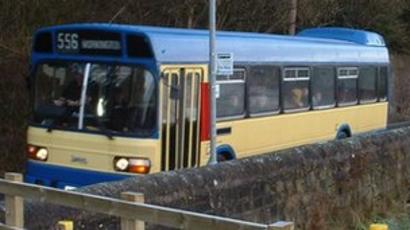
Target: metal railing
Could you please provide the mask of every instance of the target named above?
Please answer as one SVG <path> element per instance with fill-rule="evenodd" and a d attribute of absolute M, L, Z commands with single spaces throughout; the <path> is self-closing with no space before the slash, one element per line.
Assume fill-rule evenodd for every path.
<path fill-rule="evenodd" d="M 179 229 L 222 229 L 227 230 L 231 229 L 252 230 L 262 229 L 281 230 L 294 230 L 294 224 L 290 222 L 279 222 L 272 224 L 263 224 L 216 216 L 182 210 L 147 204 L 144 203 L 143 194 L 128 192 L 122 193 L 122 200 L 113 198 L 100 196 L 72 191 L 68 191 L 31 184 L 23 183 L 21 174 L 13 173 L 6 173 L 5 179 L 0 179 L 0 193 L 5 194 L 6 212 L 6 225 L 1 224 L 0 229 L 23 229 L 24 225 L 24 211 L 23 198 L 38 201 L 105 214 L 113 216 L 121 217 L 121 230 L 127 230 L 144 229 L 145 223 L 146 222 Z"/>

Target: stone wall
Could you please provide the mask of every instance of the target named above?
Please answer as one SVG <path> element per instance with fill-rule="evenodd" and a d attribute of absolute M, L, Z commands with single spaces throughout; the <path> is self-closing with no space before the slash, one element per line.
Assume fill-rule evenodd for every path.
<path fill-rule="evenodd" d="M 393 77 L 390 82 L 389 86 L 390 100 L 390 114 L 389 120 L 392 122 L 410 120 L 410 100 L 408 100 L 410 97 L 410 56 L 406 55 L 392 55 L 391 60 L 392 67 Z"/>
<path fill-rule="evenodd" d="M 410 128 L 399 129 L 358 136 L 342 141 L 332 141 L 310 145 L 231 162 L 219 164 L 215 166 L 165 173 L 133 178 L 119 182 L 95 185 L 81 190 L 85 192 L 117 197 L 123 191 L 137 191 L 145 194 L 147 203 L 155 204 L 258 222 L 269 223 L 279 220 L 295 221 L 298 229 L 329 229 L 331 225 L 337 225 L 342 229 L 352 229 L 357 223 L 373 214 L 383 215 L 386 211 L 401 210 L 407 202 L 410 177 Z M 118 219 L 89 213 L 38 204 L 32 204 L 27 206 L 26 221 L 30 229 L 44 229 L 59 219 L 66 218 L 74 219 L 78 225 L 78 229 L 118 229 Z M 150 228 L 156 229 L 157 225 Z"/>

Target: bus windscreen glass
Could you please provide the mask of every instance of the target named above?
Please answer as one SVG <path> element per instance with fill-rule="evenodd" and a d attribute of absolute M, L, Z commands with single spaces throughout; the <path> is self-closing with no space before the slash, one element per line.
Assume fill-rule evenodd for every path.
<path fill-rule="evenodd" d="M 80 129 L 90 131 L 109 133 L 114 135 L 119 133 L 146 137 L 152 135 L 156 124 L 157 111 L 156 98 L 157 89 L 153 75 L 144 68 L 120 65 L 98 64 L 91 64 L 86 87 L 83 80 L 86 75 L 84 63 L 65 62 L 57 63 L 45 63 L 38 66 L 35 77 L 34 110 L 34 117 L 33 122 L 51 129 L 57 128 L 62 129 Z M 78 124 L 81 117 L 79 113 L 80 103 L 83 89 L 85 97 L 84 114 L 82 118 L 82 127 Z"/>

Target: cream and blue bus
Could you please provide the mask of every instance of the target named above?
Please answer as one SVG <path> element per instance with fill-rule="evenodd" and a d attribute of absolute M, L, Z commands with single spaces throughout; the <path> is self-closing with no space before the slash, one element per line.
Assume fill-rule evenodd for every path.
<path fill-rule="evenodd" d="M 32 115 L 29 124 L 27 146 L 28 161 L 25 176 L 27 182 L 66 189 L 138 175 L 207 165 L 209 158 L 209 101 L 208 68 L 209 57 L 208 30 L 197 30 L 109 24 L 74 24 L 41 28 L 34 34 L 33 43 L 31 81 Z M 226 32 L 217 32 L 217 53 L 232 53 L 234 58 L 234 73 L 228 76 L 217 76 L 217 151 L 218 161 L 232 160 L 323 140 L 347 138 L 357 133 L 386 128 L 388 105 L 387 88 L 390 72 L 388 51 L 382 36 L 372 32 L 342 28 L 316 28 L 302 31 L 296 37 L 252 33 Z"/>

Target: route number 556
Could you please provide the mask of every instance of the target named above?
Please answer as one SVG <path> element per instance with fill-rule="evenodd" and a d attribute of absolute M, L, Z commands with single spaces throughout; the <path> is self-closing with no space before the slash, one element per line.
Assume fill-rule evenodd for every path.
<path fill-rule="evenodd" d="M 58 50 L 67 51 L 74 51 L 78 50 L 79 46 L 79 42 L 78 41 L 79 37 L 77 33 L 62 33 L 62 32 L 57 34 L 57 48 Z"/>

